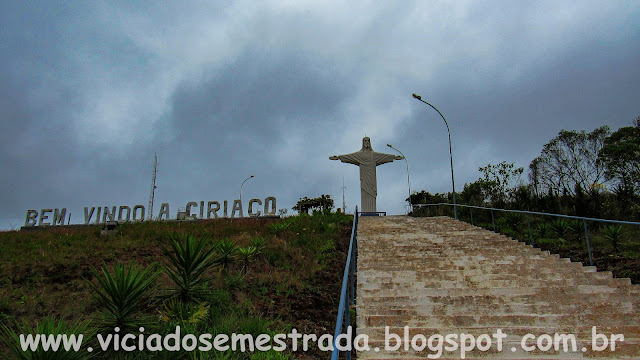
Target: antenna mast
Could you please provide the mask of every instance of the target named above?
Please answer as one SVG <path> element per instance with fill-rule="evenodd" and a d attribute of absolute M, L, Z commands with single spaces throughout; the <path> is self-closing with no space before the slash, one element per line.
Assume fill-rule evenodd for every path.
<path fill-rule="evenodd" d="M 346 213 L 346 207 L 345 198 L 345 194 L 344 190 L 347 188 L 344 186 L 344 175 L 343 177 L 343 182 L 342 186 L 343 194 L 343 204 L 342 209 L 343 207 L 343 213 Z"/>
<path fill-rule="evenodd" d="M 158 163 L 157 158 L 157 154 L 158 153 L 154 154 L 154 163 L 152 179 L 152 183 L 151 192 L 149 200 L 149 207 L 148 220 L 152 220 L 153 218 L 153 209 L 156 184 L 157 165 Z"/>

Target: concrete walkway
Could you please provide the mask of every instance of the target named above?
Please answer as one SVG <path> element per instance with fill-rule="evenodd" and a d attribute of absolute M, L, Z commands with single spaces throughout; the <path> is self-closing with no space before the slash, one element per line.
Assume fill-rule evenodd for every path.
<path fill-rule="evenodd" d="M 357 318 L 358 334 L 368 334 L 371 350 L 358 352 L 358 359 L 411 359 L 436 358 L 439 341 L 442 349 L 441 359 L 461 359 L 462 349 L 446 351 L 443 346 L 453 346 L 434 336 L 433 351 L 428 347 L 420 351 L 402 346 L 396 351 L 384 351 L 385 326 L 390 326 L 389 332 L 404 337 L 404 326 L 409 326 L 409 339 L 420 334 L 429 339 L 432 335 L 469 334 L 476 338 L 483 334 L 491 336 L 499 329 L 506 335 L 501 352 L 497 349 L 498 337 L 491 337 L 492 345 L 486 352 L 476 349 L 465 351 L 465 358 L 502 359 L 640 359 L 640 286 L 630 284 L 629 279 L 613 279 L 610 272 L 595 272 L 595 268 L 568 261 L 497 234 L 447 217 L 413 218 L 403 216 L 361 217 L 358 231 L 357 302 Z M 525 342 L 524 346 L 535 345 L 539 336 L 542 349 L 556 333 L 575 335 L 577 351 L 549 350 L 524 351 L 521 340 L 524 335 L 531 334 L 537 337 Z M 624 342 L 616 341 L 615 351 L 595 351 L 592 347 L 592 326 L 610 339 L 612 334 L 624 334 Z M 422 345 L 422 337 L 416 337 L 416 345 Z M 481 346 L 487 344 L 488 338 L 484 337 Z"/>

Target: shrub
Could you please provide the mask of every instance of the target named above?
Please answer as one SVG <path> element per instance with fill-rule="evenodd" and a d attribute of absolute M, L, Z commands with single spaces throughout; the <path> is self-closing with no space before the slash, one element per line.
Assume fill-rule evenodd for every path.
<path fill-rule="evenodd" d="M 248 266 L 250 262 L 254 259 L 256 252 L 256 248 L 252 246 L 249 246 L 245 248 L 240 248 L 238 249 L 238 253 L 240 260 L 242 264 L 242 271 L 245 272 L 248 270 Z"/>
<path fill-rule="evenodd" d="M 584 226 L 582 221 L 580 220 L 575 219 L 568 222 L 570 232 L 575 240 L 579 240 L 584 233 Z"/>
<path fill-rule="evenodd" d="M 98 287 L 89 282 L 97 294 L 99 303 L 103 307 L 102 312 L 101 327 L 111 332 L 115 327 L 119 327 L 123 333 L 145 324 L 143 320 L 135 319 L 139 314 L 153 283 L 160 271 L 156 270 L 155 264 L 145 269 L 132 264 L 127 267 L 123 263 L 118 263 L 113 266 L 113 274 L 109 272 L 107 267 L 104 263 L 100 273 L 96 268 L 91 269 L 98 282 Z"/>
<path fill-rule="evenodd" d="M 517 230 L 524 221 L 524 215 L 520 213 L 508 212 L 505 216 L 506 223 L 512 228 L 512 229 Z"/>
<path fill-rule="evenodd" d="M 168 260 L 168 264 L 165 264 L 165 271 L 177 287 L 172 290 L 171 297 L 176 297 L 184 302 L 198 302 L 203 300 L 207 294 L 205 272 L 215 264 L 214 254 L 215 248 L 205 249 L 207 242 L 206 238 L 197 239 L 190 235 L 181 236 L 173 235 L 170 241 L 170 245 L 171 251 L 165 248 L 165 256 Z"/>
<path fill-rule="evenodd" d="M 609 225 L 604 227 L 603 232 L 604 237 L 610 242 L 614 250 L 618 253 L 621 240 L 624 238 L 625 234 L 622 230 L 622 225 Z"/>
<path fill-rule="evenodd" d="M 35 328 L 28 326 L 25 322 L 17 326 L 17 331 L 10 329 L 5 324 L 0 324 L 0 339 L 2 339 L 12 356 L 11 359 L 28 360 L 55 360 L 59 359 L 70 360 L 90 359 L 90 353 L 86 349 L 89 343 L 88 339 L 93 338 L 93 333 L 88 330 L 88 323 L 67 323 L 62 320 L 56 322 L 53 317 L 48 317 L 36 324 Z M 20 344 L 20 334 L 29 335 L 45 334 L 55 336 L 59 335 L 76 336 L 82 335 L 83 345 L 79 351 L 65 351 L 61 344 L 59 351 L 45 351 L 40 344 L 36 351 L 22 351 Z"/>
<path fill-rule="evenodd" d="M 264 238 L 259 237 L 255 237 L 250 240 L 250 245 L 255 248 L 255 252 L 254 256 L 257 257 L 261 256 L 265 247 L 266 242 Z"/>
<path fill-rule="evenodd" d="M 558 219 L 551 223 L 551 227 L 555 235 L 559 238 L 566 239 L 567 235 L 569 234 L 571 230 L 569 222 L 565 219 Z"/>
<path fill-rule="evenodd" d="M 277 237 L 278 237 L 291 226 L 291 222 L 287 221 L 282 221 L 284 222 L 279 222 L 273 223 L 269 225 L 269 231 L 275 235 Z"/>
<path fill-rule="evenodd" d="M 218 254 L 217 258 L 215 260 L 216 263 L 219 264 L 222 270 L 226 271 L 229 265 L 235 261 L 236 255 L 238 251 L 238 247 L 235 242 L 228 238 L 224 238 L 224 239 L 217 243 L 215 247 Z"/>
<path fill-rule="evenodd" d="M 537 235 L 541 238 L 545 238 L 550 234 L 552 230 L 551 226 L 547 223 L 542 222 L 544 223 L 539 223 L 536 227 L 535 231 Z"/>

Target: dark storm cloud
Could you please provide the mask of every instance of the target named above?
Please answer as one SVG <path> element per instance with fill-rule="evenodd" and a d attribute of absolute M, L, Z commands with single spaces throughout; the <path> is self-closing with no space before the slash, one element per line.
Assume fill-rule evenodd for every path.
<path fill-rule="evenodd" d="M 313 58 L 312 54 L 281 51 L 274 52 L 263 48 L 251 48 L 244 52 L 231 64 L 220 69 L 210 78 L 196 85 L 188 84 L 178 88 L 172 100 L 172 125 L 176 142 L 191 141 L 205 145 L 199 140 L 211 140 L 218 144 L 224 144 L 234 135 L 246 135 L 244 146 L 251 145 L 257 138 L 270 139 L 284 137 L 288 127 L 296 127 L 300 122 L 310 124 L 319 121 L 326 123 L 334 123 L 339 120 L 334 117 L 354 89 L 353 82 L 333 64 L 325 59 Z"/>
<path fill-rule="evenodd" d="M 451 188 L 446 127 L 435 111 L 411 98 L 414 91 L 442 110 L 451 128 L 457 189 L 479 177 L 477 167 L 506 160 L 524 167 L 560 129 L 590 130 L 601 125 L 624 126 L 640 114 L 637 98 L 640 91 L 640 7 L 634 2 L 463 2 L 364 3 L 238 2 L 208 5 L 185 2 L 175 6 L 142 3 L 4 2 L 0 3 L 0 109 L 2 113 L 0 164 L 0 229 L 22 216 L 27 208 L 68 207 L 74 212 L 74 222 L 82 221 L 82 206 L 147 203 L 150 189 L 151 166 L 154 152 L 159 154 L 157 202 L 170 202 L 172 215 L 189 200 L 234 200 L 245 177 L 257 175 L 244 185 L 243 198 L 277 195 L 280 208 L 290 208 L 299 197 L 329 193 L 341 204 L 341 180 L 344 175 L 349 211 L 359 202 L 359 181 L 356 167 L 329 161 L 328 155 L 358 151 L 363 135 L 370 135 L 375 151 L 394 152 L 384 145 L 390 143 L 402 150 L 410 161 L 412 190 L 447 191 Z M 391 163 L 378 168 L 379 201 L 389 212 L 400 213 L 407 188 L 404 163 Z"/>
<path fill-rule="evenodd" d="M 195 185 L 192 192 L 175 189 L 170 192 L 184 192 L 186 196 L 197 196 L 197 189 L 206 189 L 206 193 L 228 194 L 234 197 L 242 180 L 251 173 L 258 177 L 247 185 L 263 189 L 262 195 L 275 192 L 285 196 L 282 184 L 290 184 L 284 187 L 292 191 L 298 187 L 311 191 L 326 179 L 322 174 L 307 174 L 307 179 L 300 181 L 303 172 L 310 170 L 306 161 L 319 149 L 327 145 L 331 127 L 338 127 L 343 120 L 341 109 L 354 90 L 353 80 L 331 61 L 300 52 L 276 52 L 258 47 L 248 49 L 232 63 L 220 69 L 212 76 L 194 84 L 190 82 L 179 87 L 172 99 L 172 109 L 167 126 L 171 129 L 172 140 L 165 145 L 164 160 L 171 173 L 189 177 Z M 302 147 L 287 148 L 288 141 L 302 141 Z M 296 195 L 280 197 L 290 202 Z"/>
<path fill-rule="evenodd" d="M 69 160 L 74 148 L 74 140 L 68 123 L 64 122 L 65 110 L 59 108 L 57 104 L 68 102 L 70 97 L 66 93 L 51 94 L 47 102 L 32 103 L 27 100 L 35 96 L 18 80 L 1 76 L 0 81 L 0 109 L 2 109 L 2 131 L 0 131 L 0 141 L 2 148 L 0 155 L 0 182 L 3 186 L 0 192 L 0 202 L 3 206 L 0 210 L 0 217 L 15 216 L 15 209 L 21 207 L 26 203 L 36 205 L 43 199 L 50 198 L 52 194 L 57 194 L 68 179 L 66 175 L 69 168 Z"/>

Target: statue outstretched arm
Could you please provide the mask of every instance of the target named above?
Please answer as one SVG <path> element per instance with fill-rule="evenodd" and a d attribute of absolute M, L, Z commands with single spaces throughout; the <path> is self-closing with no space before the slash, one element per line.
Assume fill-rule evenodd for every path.
<path fill-rule="evenodd" d="M 359 155 L 358 153 L 352 153 L 350 154 L 331 156 L 328 158 L 331 160 L 339 160 L 345 163 L 348 163 L 356 165 L 361 165 L 362 161 L 362 159 Z"/>
<path fill-rule="evenodd" d="M 376 157 L 375 156 L 376 161 L 376 165 L 379 165 L 391 162 L 395 160 L 401 160 L 405 158 L 399 155 L 389 154 L 379 153 L 375 153 Z"/>

